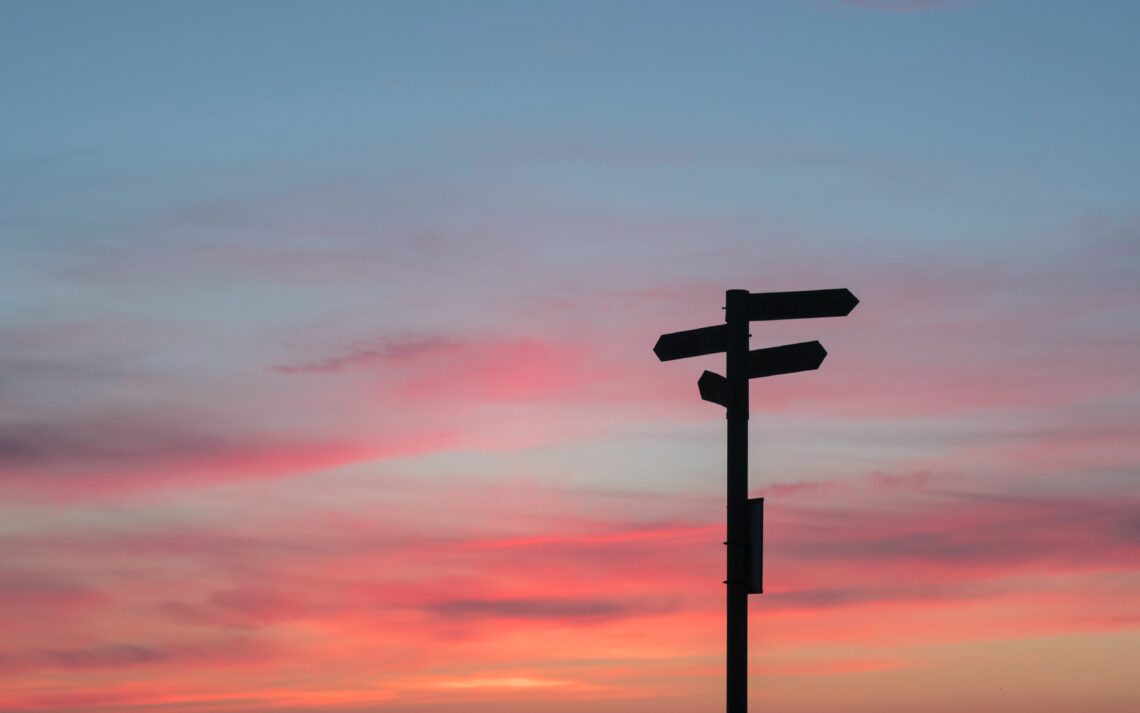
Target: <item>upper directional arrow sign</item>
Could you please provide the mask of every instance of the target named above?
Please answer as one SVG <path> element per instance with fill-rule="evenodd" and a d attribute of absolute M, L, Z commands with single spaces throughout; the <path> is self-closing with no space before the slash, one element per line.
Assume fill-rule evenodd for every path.
<path fill-rule="evenodd" d="M 654 352 L 661 361 L 665 361 L 698 356 L 726 351 L 727 345 L 727 325 L 724 324 L 666 334 L 660 336 L 654 348 Z"/>
<path fill-rule="evenodd" d="M 847 316 L 858 303 L 858 299 L 847 289 L 820 290 L 761 293 L 753 293 L 748 296 L 748 316 L 751 321 L 758 321 Z"/>
<path fill-rule="evenodd" d="M 812 341 L 749 351 L 748 378 L 757 378 L 818 369 L 828 353 L 818 341 Z"/>

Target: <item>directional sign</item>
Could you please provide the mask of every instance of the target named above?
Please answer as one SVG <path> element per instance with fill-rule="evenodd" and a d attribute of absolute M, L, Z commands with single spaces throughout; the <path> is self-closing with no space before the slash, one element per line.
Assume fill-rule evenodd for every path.
<path fill-rule="evenodd" d="M 753 594 L 763 593 L 763 547 L 764 513 L 764 498 L 749 498 L 748 503 L 749 558 L 749 580 L 748 593 Z"/>
<path fill-rule="evenodd" d="M 828 353 L 818 341 L 812 341 L 749 351 L 748 360 L 748 378 L 757 378 L 818 369 Z"/>
<path fill-rule="evenodd" d="M 704 371 L 698 382 L 699 391 L 702 399 L 714 403 L 718 404 L 727 408 L 728 404 L 728 384 L 727 379 L 720 375 L 709 371 Z"/>
<path fill-rule="evenodd" d="M 660 336 L 654 348 L 654 352 L 661 361 L 666 361 L 710 354 L 725 351 L 727 347 L 727 325 L 716 325 L 707 327 L 666 334 Z"/>
<path fill-rule="evenodd" d="M 748 378 L 757 378 L 818 369 L 827 354 L 826 351 L 818 341 L 807 342 L 749 351 Z M 725 377 L 710 371 L 704 371 L 698 381 L 701 399 L 727 407 L 729 390 L 728 381 Z"/>
<path fill-rule="evenodd" d="M 847 289 L 830 289 L 805 291 L 758 293 L 748 294 L 748 318 L 754 321 L 847 316 L 858 303 L 858 299 Z"/>

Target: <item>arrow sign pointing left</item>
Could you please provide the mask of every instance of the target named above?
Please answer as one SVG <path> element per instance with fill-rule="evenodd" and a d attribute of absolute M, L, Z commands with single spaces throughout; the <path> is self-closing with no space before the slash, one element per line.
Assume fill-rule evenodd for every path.
<path fill-rule="evenodd" d="M 715 403 L 727 408 L 728 406 L 728 395 L 729 391 L 727 379 L 719 374 L 706 370 L 698 380 L 698 387 L 702 399 L 710 402 Z"/>
<path fill-rule="evenodd" d="M 727 325 L 717 325 L 708 327 L 665 334 L 660 336 L 653 350 L 660 361 L 666 361 L 710 354 L 725 351 L 727 347 Z"/>

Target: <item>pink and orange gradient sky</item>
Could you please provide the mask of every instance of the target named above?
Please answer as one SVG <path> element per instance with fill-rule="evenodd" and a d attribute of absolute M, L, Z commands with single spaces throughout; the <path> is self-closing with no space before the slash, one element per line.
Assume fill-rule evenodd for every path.
<path fill-rule="evenodd" d="M 753 385 L 751 493 L 768 497 L 768 593 L 751 601 L 752 707 L 775 713 L 1072 713 L 1134 713 L 1140 703 L 1140 266 L 1137 3 L 1046 0 L 791 0 L 777 3 L 4 3 L 0 16 L 0 562 L 0 710 L 146 713 L 712 711 L 723 706 L 723 413 L 698 398 L 695 380 L 717 357 L 659 364 L 650 350 L 658 334 L 718 322 L 724 292 L 850 287 L 862 304 L 844 319 L 756 325 L 754 347 L 820 338 L 830 354 L 822 369 Z"/>

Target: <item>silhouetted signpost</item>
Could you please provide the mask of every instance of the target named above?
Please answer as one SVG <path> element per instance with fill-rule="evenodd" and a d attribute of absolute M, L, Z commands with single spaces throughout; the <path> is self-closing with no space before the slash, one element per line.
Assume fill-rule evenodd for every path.
<path fill-rule="evenodd" d="M 707 371 L 697 380 L 701 398 L 726 408 L 727 428 L 727 583 L 726 713 L 747 713 L 747 594 L 762 592 L 763 530 L 763 498 L 748 499 L 748 457 L 749 379 L 818 369 L 827 353 L 818 340 L 749 351 L 749 322 L 758 321 L 846 316 L 859 302 L 847 288 L 796 292 L 752 293 L 746 290 L 726 290 L 724 324 L 662 335 L 653 350 L 661 362 L 722 352 L 726 354 L 726 376 Z"/>

